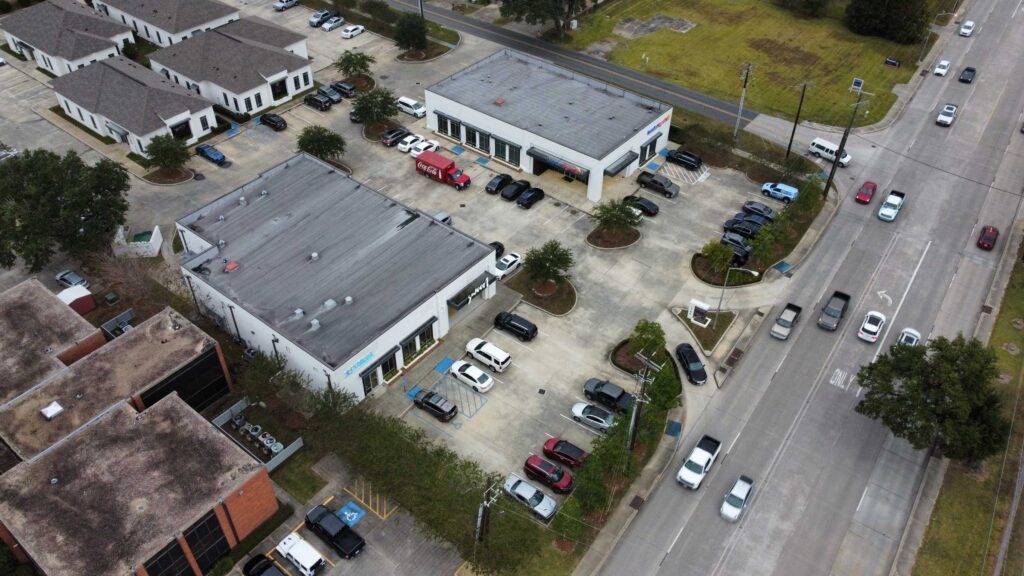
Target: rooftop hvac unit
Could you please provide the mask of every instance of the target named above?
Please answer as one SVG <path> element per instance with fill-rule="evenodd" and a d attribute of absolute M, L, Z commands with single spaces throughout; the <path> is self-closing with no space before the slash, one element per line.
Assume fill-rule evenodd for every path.
<path fill-rule="evenodd" d="M 64 410 L 58 401 L 54 401 L 49 404 L 43 408 L 40 411 L 44 418 L 48 421 L 52 420 Z"/>
<path fill-rule="evenodd" d="M 320 324 L 319 320 L 314 318 L 310 321 L 309 326 L 310 326 L 310 330 L 317 330 L 320 328 Z"/>
<path fill-rule="evenodd" d="M 298 308 L 293 311 L 293 318 L 297 319 L 302 317 L 304 315 L 304 311 L 302 308 Z"/>

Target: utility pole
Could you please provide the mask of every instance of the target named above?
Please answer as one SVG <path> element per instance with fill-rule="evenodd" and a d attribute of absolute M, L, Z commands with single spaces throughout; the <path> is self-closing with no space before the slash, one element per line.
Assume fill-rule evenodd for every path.
<path fill-rule="evenodd" d="M 845 147 L 848 137 L 857 114 L 864 94 L 863 90 L 858 90 L 858 97 L 856 102 L 853 106 L 853 111 L 851 115 L 849 123 L 844 132 L 841 140 L 827 180 L 823 192 L 823 197 L 827 197 L 830 188 L 833 182 L 836 171 L 839 165 L 839 159 L 843 157 L 845 151 Z"/>
<path fill-rule="evenodd" d="M 747 63 L 746 67 L 741 76 L 743 82 L 742 86 L 742 90 L 738 113 L 736 119 L 733 138 L 734 138 L 734 143 L 737 138 L 744 107 L 748 83 L 752 67 L 752 63 Z"/>
<path fill-rule="evenodd" d="M 804 82 L 802 85 L 798 108 L 796 112 L 786 153 L 786 161 L 789 158 L 797 127 L 802 109 L 802 105 L 804 101 L 805 94 L 808 83 Z"/>
<path fill-rule="evenodd" d="M 661 371 L 663 365 L 657 364 L 643 354 L 643 351 L 639 351 L 633 356 L 643 364 L 643 368 L 634 375 L 637 383 L 637 394 L 634 402 L 627 439 L 626 471 L 628 474 L 632 451 L 635 447 L 642 404 L 648 402 L 647 391 L 647 386 L 652 383 L 656 374 Z"/>
<path fill-rule="evenodd" d="M 482 543 L 486 538 L 489 531 L 490 507 L 495 504 L 500 493 L 500 490 L 495 483 L 488 487 L 483 496 L 483 499 L 478 509 L 475 531 L 475 542 Z"/>

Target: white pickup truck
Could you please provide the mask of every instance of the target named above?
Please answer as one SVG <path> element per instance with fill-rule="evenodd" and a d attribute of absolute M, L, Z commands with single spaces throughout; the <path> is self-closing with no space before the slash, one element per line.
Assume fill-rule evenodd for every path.
<path fill-rule="evenodd" d="M 698 489 L 702 481 L 706 477 L 720 452 L 721 442 L 715 438 L 705 435 L 699 441 L 677 474 L 677 481 L 684 486 L 693 490 Z"/>
<path fill-rule="evenodd" d="M 905 202 L 905 193 L 894 190 L 892 190 L 880 207 L 877 215 L 880 220 L 888 222 L 894 221 Z"/>

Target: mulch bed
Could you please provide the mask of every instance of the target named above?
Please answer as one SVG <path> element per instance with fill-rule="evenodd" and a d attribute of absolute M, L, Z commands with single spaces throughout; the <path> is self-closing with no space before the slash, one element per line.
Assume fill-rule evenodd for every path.
<path fill-rule="evenodd" d="M 553 295 L 541 297 L 534 290 L 534 285 L 525 273 L 521 272 L 506 280 L 506 286 L 520 293 L 525 301 L 544 310 L 556 315 L 567 314 L 575 305 L 577 296 L 574 288 L 570 282 L 566 282 L 558 286 Z"/>
<path fill-rule="evenodd" d="M 628 246 L 638 241 L 641 235 L 638 229 L 632 228 L 625 230 L 612 230 L 596 228 L 587 236 L 587 242 L 597 247 L 604 248 L 618 248 Z"/>
<path fill-rule="evenodd" d="M 353 84 L 359 92 L 366 92 L 372 90 L 376 84 L 373 78 L 364 74 L 357 75 L 345 78 L 344 80 Z"/>
<path fill-rule="evenodd" d="M 615 348 L 612 354 L 611 360 L 614 365 L 619 368 L 630 373 L 637 373 L 645 366 L 629 351 L 629 340 L 627 339 L 619 343 Z"/>
<path fill-rule="evenodd" d="M 438 57 L 446 53 L 450 50 L 447 46 L 434 42 L 429 42 L 426 50 L 409 50 L 400 54 L 398 60 L 403 61 L 416 62 L 428 60 Z"/>
<path fill-rule="evenodd" d="M 716 286 L 722 286 L 725 279 L 725 273 L 720 273 L 712 269 L 707 260 L 702 254 L 698 253 L 692 258 L 691 267 L 694 273 L 698 278 L 707 283 Z M 729 287 L 741 286 L 751 284 L 758 282 L 763 275 L 764 266 L 755 261 L 751 261 L 745 267 L 762 272 L 761 276 L 755 278 L 746 273 L 738 272 L 729 273 Z"/>
<path fill-rule="evenodd" d="M 378 123 L 370 125 L 368 124 L 363 126 L 363 137 L 373 140 L 379 140 L 382 134 L 394 127 L 391 122 L 385 123 Z"/>
<path fill-rule="evenodd" d="M 143 177 L 148 181 L 159 184 L 175 184 L 185 182 L 192 179 L 194 175 L 193 171 L 187 168 L 179 169 L 173 169 L 169 170 L 161 168 L 147 174 Z"/>

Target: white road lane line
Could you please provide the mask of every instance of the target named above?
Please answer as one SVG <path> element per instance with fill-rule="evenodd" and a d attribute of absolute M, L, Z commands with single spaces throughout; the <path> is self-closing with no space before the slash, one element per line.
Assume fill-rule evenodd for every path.
<path fill-rule="evenodd" d="M 891 321 L 889 322 L 884 334 L 880 339 L 875 353 L 873 357 L 872 362 L 876 360 L 881 353 L 882 347 L 894 325 L 901 309 L 909 292 L 912 287 L 917 275 L 932 244 L 932 240 L 929 240 L 900 299 Z"/>

